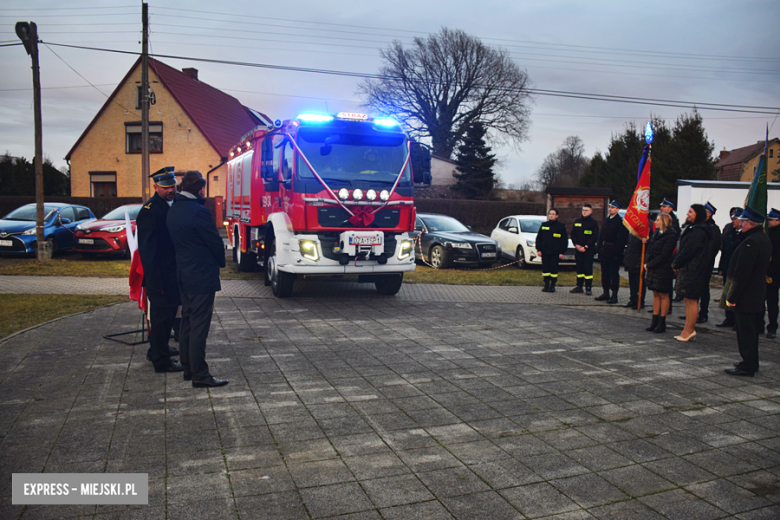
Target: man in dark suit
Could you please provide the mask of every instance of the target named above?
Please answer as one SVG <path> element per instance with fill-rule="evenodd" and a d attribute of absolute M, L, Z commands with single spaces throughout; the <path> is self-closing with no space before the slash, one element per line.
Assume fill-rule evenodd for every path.
<path fill-rule="evenodd" d="M 605 301 L 609 304 L 618 304 L 618 294 L 620 279 L 619 271 L 629 233 L 618 213 L 621 208 L 620 204 L 613 200 L 609 205 L 609 215 L 603 224 L 598 239 L 597 248 L 601 270 L 603 294 L 594 300 Z"/>
<path fill-rule="evenodd" d="M 182 366 L 170 357 L 179 354 L 178 350 L 169 347 L 168 343 L 178 307 L 181 303 L 176 276 L 176 261 L 174 248 L 166 224 L 166 218 L 176 190 L 176 179 L 173 167 L 166 167 L 150 175 L 154 182 L 154 195 L 146 202 L 137 215 L 138 252 L 143 268 L 143 283 L 149 303 L 150 339 L 150 347 L 146 357 L 153 362 L 155 372 L 178 372 L 183 370 Z"/>
<path fill-rule="evenodd" d="M 724 292 L 727 307 L 734 311 L 739 351 L 743 361 L 735 364 L 735 368 L 724 370 L 729 375 L 753 377 L 759 369 L 758 345 L 759 341 L 758 324 L 763 314 L 767 287 L 766 276 L 772 250 L 772 245 L 769 238 L 763 231 L 764 216 L 747 206 L 741 215 L 743 239 L 737 247 L 730 262 L 728 276 L 728 284 Z"/>
<path fill-rule="evenodd" d="M 187 171 L 181 182 L 181 193 L 176 196 L 174 204 L 167 216 L 167 222 L 176 251 L 177 275 L 182 301 L 182 319 L 180 336 L 181 361 L 184 368 L 184 381 L 192 380 L 192 387 L 215 387 L 227 385 L 228 381 L 213 378 L 205 359 L 206 343 L 212 317 L 216 291 L 221 290 L 219 272 L 221 267 L 225 267 L 225 247 L 210 213 L 204 206 L 204 189 L 206 182 L 201 173 L 196 171 Z"/>
<path fill-rule="evenodd" d="M 766 302 L 767 306 L 768 322 L 766 329 L 766 338 L 773 339 L 776 337 L 778 326 L 780 278 L 780 210 L 772 208 L 767 216 L 768 230 L 768 236 L 772 245 L 772 252 L 766 278 L 767 286 Z"/>

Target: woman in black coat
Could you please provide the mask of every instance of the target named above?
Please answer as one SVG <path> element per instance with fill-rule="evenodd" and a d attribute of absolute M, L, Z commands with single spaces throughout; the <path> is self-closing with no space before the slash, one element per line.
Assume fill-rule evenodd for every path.
<path fill-rule="evenodd" d="M 674 283 L 674 272 L 672 268 L 672 263 L 678 235 L 673 226 L 671 215 L 660 213 L 655 222 L 656 231 L 647 247 L 645 268 L 646 276 L 646 286 L 653 291 L 653 317 L 650 327 L 645 330 L 657 333 L 666 332 L 666 317 L 668 313 L 670 304 L 670 296 Z"/>
<path fill-rule="evenodd" d="M 707 286 L 711 273 L 709 248 L 711 235 L 706 223 L 707 218 L 704 206 L 700 204 L 695 204 L 687 211 L 687 225 L 682 233 L 677 253 L 671 265 L 678 275 L 678 293 L 684 297 L 686 308 L 686 322 L 685 327 L 680 335 L 674 337 L 679 341 L 691 341 L 696 339 L 695 324 L 698 314 L 698 300 Z"/>

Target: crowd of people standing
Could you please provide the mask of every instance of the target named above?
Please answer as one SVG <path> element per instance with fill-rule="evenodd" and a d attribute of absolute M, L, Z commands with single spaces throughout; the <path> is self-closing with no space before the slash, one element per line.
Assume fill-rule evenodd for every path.
<path fill-rule="evenodd" d="M 780 210 L 773 209 L 765 216 L 751 208 L 733 207 L 730 212 L 731 222 L 721 231 L 713 218 L 718 209 L 711 203 L 691 205 L 681 226 L 674 212 L 675 204 L 664 198 L 647 239 L 629 234 L 619 214 L 621 205 L 613 200 L 608 207 L 608 214 L 601 227 L 592 215 L 593 209 L 589 203 L 582 206 L 582 216 L 574 221 L 570 235 L 575 250 L 577 285 L 569 292 L 592 295 L 594 257 L 597 253 L 601 268 L 602 294 L 594 298 L 612 305 L 618 303 L 619 271 L 621 262 L 628 274 L 630 293 L 626 307 L 643 309 L 646 289 L 653 293 L 652 318 L 648 332 L 665 333 L 673 301 L 685 302 L 684 329 L 673 339 L 683 342 L 696 341 L 696 325 L 709 321 L 710 283 L 718 253 L 720 257 L 717 271 L 723 278 L 724 286 L 720 302 L 727 318 L 716 327 L 732 327 L 736 330 L 741 360 L 725 371 L 732 376 L 753 376 L 758 370 L 758 337 L 766 331 L 766 338 L 775 339 L 777 335 L 780 293 Z M 545 292 L 554 292 L 558 274 L 558 262 L 565 250 L 566 228 L 558 219 L 558 210 L 550 209 L 548 222 L 542 225 L 537 238 L 545 279 Z M 765 313 L 769 318 L 765 327 Z"/>

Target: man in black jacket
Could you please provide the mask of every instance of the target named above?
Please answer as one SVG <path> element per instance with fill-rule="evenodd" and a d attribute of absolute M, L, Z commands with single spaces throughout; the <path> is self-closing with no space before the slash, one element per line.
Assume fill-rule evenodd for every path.
<path fill-rule="evenodd" d="M 582 209 L 582 217 L 575 220 L 571 234 L 571 238 L 576 250 L 575 254 L 577 277 L 577 286 L 569 292 L 574 293 L 583 293 L 583 283 L 585 286 L 585 295 L 592 295 L 593 267 L 593 261 L 596 251 L 596 246 L 599 235 L 599 227 L 596 221 L 592 216 L 592 205 L 585 203 Z"/>
<path fill-rule="evenodd" d="M 558 210 L 552 207 L 548 214 L 548 221 L 541 225 L 536 237 L 536 246 L 537 252 L 542 259 L 542 272 L 544 280 L 544 287 L 543 292 L 555 292 L 555 286 L 557 282 L 559 267 L 559 262 L 563 257 L 568 245 L 568 236 L 565 225 L 558 221 Z"/>
<path fill-rule="evenodd" d="M 748 207 L 743 212 L 741 217 L 744 237 L 734 252 L 728 271 L 729 284 L 725 289 L 726 305 L 734 311 L 739 349 L 742 361 L 735 364 L 735 368 L 724 370 L 729 375 L 753 377 L 759 369 L 758 346 L 759 342 L 758 325 L 759 319 L 763 314 L 767 287 L 766 275 L 772 252 L 772 244 L 762 228 L 764 217 L 756 211 Z"/>
<path fill-rule="evenodd" d="M 204 206 L 203 192 L 206 182 L 199 171 L 187 171 L 182 180 L 181 191 L 167 217 L 167 223 L 176 250 L 177 275 L 182 301 L 182 320 L 180 336 L 181 361 L 184 368 L 184 380 L 191 380 L 193 387 L 214 387 L 227 385 L 229 381 L 216 379 L 212 376 L 205 358 L 206 342 L 212 317 L 216 291 L 221 290 L 219 271 L 225 264 L 225 249 L 210 213 Z"/>
<path fill-rule="evenodd" d="M 767 287 L 766 301 L 768 318 L 768 324 L 766 328 L 766 337 L 770 339 L 775 339 L 778 328 L 778 324 L 779 304 L 780 296 L 779 292 L 780 288 L 780 210 L 772 208 L 767 216 L 768 230 L 767 234 L 772 245 L 772 251 L 771 258 L 766 277 Z"/>
<path fill-rule="evenodd" d="M 183 370 L 182 366 L 170 357 L 180 353 L 168 345 L 178 307 L 181 303 L 176 277 L 176 261 L 174 248 L 166 223 L 166 218 L 176 190 L 176 179 L 173 167 L 165 167 L 149 176 L 153 179 L 155 194 L 143 205 L 136 218 L 138 241 L 138 251 L 143 269 L 143 284 L 149 303 L 150 347 L 146 357 L 153 362 L 155 372 L 177 372 Z"/>
<path fill-rule="evenodd" d="M 618 213 L 621 207 L 614 199 L 609 206 L 609 215 L 602 227 L 597 244 L 601 271 L 603 294 L 594 300 L 605 301 L 610 304 L 618 303 L 618 294 L 620 279 L 619 270 L 628 236 L 628 230 L 623 224 L 623 220 Z"/>
<path fill-rule="evenodd" d="M 719 227 L 714 221 L 713 217 L 717 210 L 709 201 L 704 205 L 707 215 L 707 219 L 706 224 L 710 230 L 711 238 L 709 246 L 710 258 L 709 270 L 708 273 L 712 273 L 716 259 L 721 247 L 721 231 Z M 708 276 L 707 286 L 700 299 L 699 316 L 698 314 L 697 323 L 704 323 L 708 321 L 708 312 L 710 299 L 709 280 Z"/>
<path fill-rule="evenodd" d="M 730 260 L 741 238 L 741 220 L 738 219 L 743 211 L 741 207 L 733 207 L 730 211 L 731 222 L 724 227 L 721 240 L 722 244 L 718 270 L 723 279 L 724 287 L 727 281 L 727 276 Z M 725 311 L 725 319 L 722 323 L 716 324 L 716 327 L 735 327 L 734 312 L 726 308 Z"/>

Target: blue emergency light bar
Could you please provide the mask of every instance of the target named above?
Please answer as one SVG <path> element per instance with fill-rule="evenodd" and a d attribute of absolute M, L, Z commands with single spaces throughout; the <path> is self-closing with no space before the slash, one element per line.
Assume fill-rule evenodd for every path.
<path fill-rule="evenodd" d="M 374 124 L 379 126 L 386 127 L 391 127 L 398 126 L 398 122 L 392 119 L 388 118 L 378 118 L 373 120 Z"/>
<path fill-rule="evenodd" d="M 324 114 L 314 114 L 305 113 L 297 115 L 298 120 L 307 122 L 312 123 L 325 123 L 333 121 L 333 116 Z"/>

